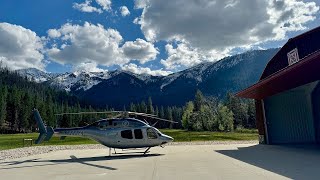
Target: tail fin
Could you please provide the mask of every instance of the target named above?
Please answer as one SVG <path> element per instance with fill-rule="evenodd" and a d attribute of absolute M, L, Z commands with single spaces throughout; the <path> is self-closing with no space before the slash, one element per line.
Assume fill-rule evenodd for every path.
<path fill-rule="evenodd" d="M 44 140 L 47 141 L 51 138 L 54 132 L 55 131 L 51 128 L 53 127 L 47 127 L 45 126 L 38 110 L 36 109 L 33 110 L 33 111 L 35 119 L 38 125 L 40 134 L 39 134 L 38 138 L 35 142 L 35 144 L 39 144 L 43 142 Z"/>
<path fill-rule="evenodd" d="M 45 139 L 43 140 L 48 141 L 49 141 L 53 135 L 54 133 L 54 131 L 52 127 L 47 127 L 46 131 L 47 129 L 47 134 Z"/>

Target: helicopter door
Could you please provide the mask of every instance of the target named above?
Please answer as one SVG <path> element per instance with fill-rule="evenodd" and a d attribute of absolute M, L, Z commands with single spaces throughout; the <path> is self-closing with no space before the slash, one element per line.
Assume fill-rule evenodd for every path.
<path fill-rule="evenodd" d="M 134 135 L 136 140 L 143 140 L 143 134 L 141 129 L 134 129 Z"/>
<path fill-rule="evenodd" d="M 121 132 L 121 139 L 118 140 L 118 145 L 120 145 L 122 147 L 126 148 L 130 148 L 132 145 L 133 141 L 133 137 L 132 130 L 124 130 L 122 131 Z"/>

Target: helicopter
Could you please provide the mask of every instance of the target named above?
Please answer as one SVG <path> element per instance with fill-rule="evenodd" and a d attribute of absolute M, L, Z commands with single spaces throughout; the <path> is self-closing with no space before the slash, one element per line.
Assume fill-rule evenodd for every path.
<path fill-rule="evenodd" d="M 153 126 L 159 121 L 163 121 L 173 123 L 178 123 L 176 122 L 156 117 L 155 115 L 133 112 L 118 111 L 98 112 L 87 112 L 71 113 L 67 113 L 55 114 L 58 116 L 66 115 L 85 114 L 115 114 L 113 113 L 119 114 L 113 118 L 103 119 L 99 120 L 93 123 L 83 127 L 67 128 L 58 128 L 54 129 L 51 127 L 45 125 L 42 119 L 38 110 L 34 109 L 33 111 L 35 119 L 38 125 L 39 131 L 39 135 L 34 144 L 39 144 L 45 141 L 49 141 L 53 135 L 60 136 L 61 141 L 68 136 L 72 136 L 83 137 L 91 139 L 109 148 L 109 156 L 111 156 L 111 148 L 113 148 L 116 154 L 116 149 L 128 149 L 147 148 L 143 153 L 144 155 L 149 152 L 151 147 L 159 146 L 163 147 L 163 145 L 173 141 L 173 138 L 161 132 Z M 158 120 L 155 124 L 151 125 L 147 122 L 134 118 L 129 118 L 128 115 L 133 115 L 143 117 L 150 118 Z"/>

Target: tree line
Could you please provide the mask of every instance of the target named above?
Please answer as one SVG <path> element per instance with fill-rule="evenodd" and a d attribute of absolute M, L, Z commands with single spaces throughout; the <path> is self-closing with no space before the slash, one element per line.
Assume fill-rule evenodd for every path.
<path fill-rule="evenodd" d="M 218 101 L 216 98 L 204 97 L 199 89 L 196 93 L 194 101 L 190 101 L 186 103 L 182 117 L 182 127 L 187 130 L 204 131 L 232 131 L 236 129 L 250 128 L 248 129 L 256 128 L 255 121 L 255 108 L 253 100 L 243 100 L 234 96 L 230 93 L 228 93 L 226 99 L 222 101 Z"/>
<path fill-rule="evenodd" d="M 64 91 L 60 91 L 43 84 L 32 82 L 27 79 L 22 77 L 16 72 L 0 67 L 0 133 L 32 132 L 36 130 L 37 127 L 33 116 L 32 109 L 37 108 L 46 124 L 53 127 L 64 127 L 77 126 L 82 123 L 82 117 L 66 116 L 58 118 L 54 115 L 57 113 L 66 112 L 91 111 L 95 111 L 92 107 L 82 102 L 76 97 L 69 94 Z M 94 121 L 95 115 L 86 116 L 86 122 Z"/>
<path fill-rule="evenodd" d="M 144 100 L 139 103 L 131 103 L 129 109 L 131 111 L 136 112 L 147 113 L 156 115 L 161 118 L 175 121 L 178 124 L 171 124 L 170 127 L 173 128 L 180 128 L 188 130 L 201 131 L 232 131 L 235 129 L 249 128 L 248 129 L 256 128 L 255 121 L 255 108 L 254 101 L 250 100 L 244 100 L 237 97 L 230 93 L 227 94 L 225 100 L 220 101 L 216 98 L 212 97 L 205 97 L 200 90 L 197 90 L 194 100 L 187 102 L 185 106 L 181 107 L 173 106 L 154 106 L 152 103 L 152 99 L 153 98 L 149 97 L 147 103 Z M 126 110 L 126 107 L 123 108 Z"/>
<path fill-rule="evenodd" d="M 35 131 L 37 127 L 33 116 L 32 109 L 37 108 L 46 124 L 53 127 L 67 127 L 84 126 L 102 118 L 106 118 L 106 115 L 89 114 L 91 115 L 55 116 L 56 113 L 67 112 L 82 112 L 105 111 L 111 111 L 116 109 L 110 107 L 100 108 L 92 107 L 88 104 L 80 100 L 75 96 L 71 95 L 66 92 L 55 89 L 47 85 L 32 82 L 16 73 L 5 68 L 0 68 L 0 133 L 31 132 Z M 162 106 L 154 105 L 150 96 L 147 100 L 139 103 L 131 103 L 128 107 L 124 106 L 122 110 L 126 111 L 139 112 L 153 114 L 159 117 L 177 122 L 177 124 L 157 123 L 157 127 L 162 128 L 173 128 L 190 130 L 195 131 L 232 131 L 237 128 L 255 128 L 255 107 L 253 101 L 245 100 L 236 97 L 229 92 L 224 100 L 219 100 L 213 97 L 206 97 L 198 90 L 193 101 L 187 102 L 185 106 L 181 107 L 175 106 Z"/>

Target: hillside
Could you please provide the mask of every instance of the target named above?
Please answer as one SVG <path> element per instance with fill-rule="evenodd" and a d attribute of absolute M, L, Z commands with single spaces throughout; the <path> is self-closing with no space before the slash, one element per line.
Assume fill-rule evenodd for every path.
<path fill-rule="evenodd" d="M 207 96 L 211 96 L 223 98 L 227 92 L 235 92 L 245 88 L 257 82 L 264 68 L 268 62 L 279 49 L 270 49 L 268 50 L 256 50 L 225 58 L 217 62 L 211 62 L 200 64 L 194 67 L 164 77 L 158 76 L 142 75 L 138 75 L 130 72 L 118 70 L 109 72 L 92 72 L 80 71 L 71 73 L 55 74 L 45 73 L 35 69 L 19 70 L 20 74 L 34 80 L 68 91 L 93 104 L 103 107 L 107 105 L 120 108 L 133 102 L 140 102 L 147 99 L 150 96 L 155 104 L 159 105 L 170 106 L 175 105 L 179 106 L 184 105 L 186 101 L 191 100 L 194 96 L 196 90 L 199 89 Z"/>

